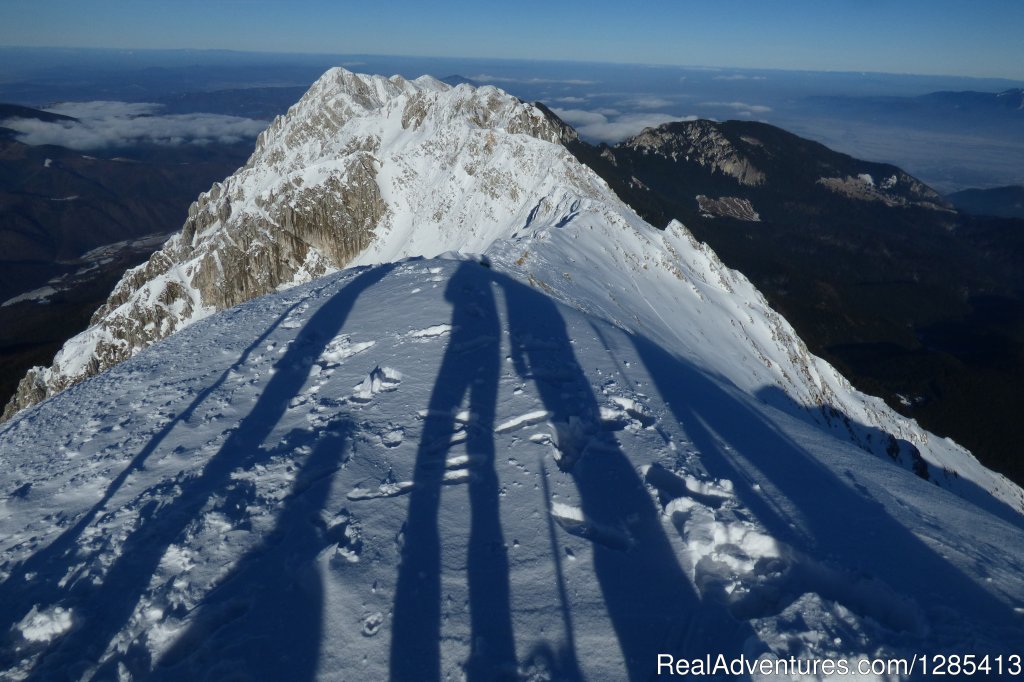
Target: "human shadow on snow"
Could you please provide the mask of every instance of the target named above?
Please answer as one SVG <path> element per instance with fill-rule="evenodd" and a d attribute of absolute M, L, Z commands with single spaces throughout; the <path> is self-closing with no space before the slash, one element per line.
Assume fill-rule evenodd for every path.
<path fill-rule="evenodd" d="M 148 459 L 180 424 L 188 423 L 197 409 L 240 367 L 244 366 L 253 351 L 257 350 L 299 304 L 297 302 L 284 311 L 211 385 L 199 392 L 190 404 L 159 430 L 108 485 L 102 497 L 73 524 L 50 543 L 36 552 L 16 567 L 0 586 L 0 632 L 7 632 L 27 614 L 34 604 L 53 604 L 53 595 L 66 576 L 68 564 L 73 562 L 82 534 L 93 522 L 133 473 L 143 470 Z"/>
<path fill-rule="evenodd" d="M 597 396 L 575 355 L 566 322 L 552 298 L 505 275 L 466 261 L 450 278 L 446 295 L 453 305 L 451 333 L 430 398 L 415 462 L 392 616 L 391 675 L 395 681 L 440 679 L 441 605 L 440 496 L 448 474 L 465 467 L 471 517 L 467 565 L 471 638 L 466 673 L 469 680 L 515 678 L 517 663 L 510 600 L 509 560 L 501 523 L 494 437 L 502 332 L 495 290 L 503 292 L 513 364 L 522 379 L 534 382 L 553 429 L 559 468 L 575 484 L 584 521 L 567 531 L 592 541 L 593 570 L 631 681 L 653 678 L 660 652 L 682 657 L 757 655 L 754 631 L 719 592 L 698 593 L 679 563 L 658 508 L 633 463 L 601 425 Z M 692 442 L 709 477 L 732 480 L 735 495 L 771 536 L 809 556 L 830 558 L 837 571 L 816 583 L 822 596 L 913 638 L 918 615 L 901 611 L 908 603 L 880 604 L 877 595 L 843 589 L 840 576 L 870 576 L 895 589 L 894 594 L 931 595 L 970 614 L 974 621 L 1020 633 L 1013 611 L 936 553 L 865 491 L 847 483 L 724 385 L 646 338 L 629 337 L 665 402 Z M 214 495 L 237 495 L 243 507 L 247 493 L 232 480 L 232 473 L 267 460 L 273 448 L 264 443 L 308 378 L 310 364 L 341 330 L 358 297 L 392 270 L 386 266 L 362 271 L 315 312 L 279 362 L 256 403 L 197 476 L 165 483 L 179 488 L 167 504 L 148 503 L 100 583 L 80 580 L 63 589 L 57 584 L 83 533 L 128 477 L 124 472 L 110 484 L 103 500 L 59 538 L 16 569 L 0 589 L 0 616 L 10 628 L 34 605 L 69 607 L 75 615 L 74 629 L 44 645 L 30 679 L 81 679 L 127 624 L 171 543 L 180 541 Z M 331 475 L 347 458 L 353 425 L 342 415 L 317 433 L 293 432 L 287 445 L 311 447 L 267 537 L 249 552 L 203 598 L 187 629 L 157 662 L 150 660 L 143 641 L 111 656 L 92 678 L 114 678 L 121 667 L 139 676 L 173 679 L 248 674 L 256 678 L 306 680 L 316 677 L 323 635 L 323 586 L 314 561 L 333 544 L 353 550 L 348 518 L 324 514 Z M 574 644 L 571 600 L 561 568 L 554 526 L 547 520 L 566 639 L 557 649 L 542 642 L 532 653 L 561 681 L 583 679 Z M 226 377 L 227 372 L 136 454 L 126 471 L 139 469 L 177 424 L 185 421 Z M 447 460 L 453 441 L 464 439 L 468 462 Z M 794 591 L 765 608 L 780 610 L 799 596 Z M 786 412 L 785 397 L 772 393 L 761 396 Z M 238 366 L 272 332 L 273 326 L 239 358 Z M 469 418 L 458 415 L 468 395 Z M 225 666 L 244 659 L 246 670 Z M 244 620 L 244 635 L 231 623 Z M 767 484 L 755 489 L 755 476 Z M 798 590 L 805 580 L 786 585 Z"/>
<path fill-rule="evenodd" d="M 315 680 L 320 650 L 323 644 L 324 585 L 316 563 L 319 554 L 334 547 L 356 556 L 361 547 L 361 539 L 351 531 L 356 521 L 343 509 L 333 514 L 326 508 L 333 475 L 350 457 L 350 439 L 356 428 L 347 417 L 338 418 L 314 433 L 289 434 L 288 448 L 303 447 L 307 440 L 314 450 L 303 462 L 271 530 L 258 545 L 246 553 L 203 599 L 188 628 L 160 658 L 149 680 L 217 680 L 241 677 L 271 680 Z M 96 678 L 116 677 L 113 661 Z M 349 560 L 336 552 L 329 560 L 334 567 Z M 139 676 L 144 678 L 151 665 L 141 668 Z"/>
<path fill-rule="evenodd" d="M 450 337 L 429 401 L 413 472 L 413 487 L 410 494 L 393 610 L 390 672 L 392 680 L 427 681 L 440 679 L 441 605 L 441 537 L 438 526 L 442 486 L 445 480 L 447 455 L 458 427 L 456 417 L 468 393 L 469 417 L 464 424 L 465 449 L 468 456 L 468 484 L 470 527 L 467 568 L 470 608 L 471 648 L 465 671 L 469 680 L 516 679 L 516 661 L 510 609 L 508 556 L 499 513 L 499 484 L 495 467 L 494 428 L 499 371 L 501 329 L 488 270 L 472 262 L 462 262 L 447 284 L 446 297 L 453 305 Z"/>
<path fill-rule="evenodd" d="M 617 445 L 600 437 L 599 406 L 590 384 L 575 357 L 563 317 L 551 298 L 509 277 L 467 261 L 451 278 L 446 296 L 453 303 L 452 334 L 432 394 L 415 465 L 393 613 L 391 679 L 437 681 L 440 677 L 440 542 L 438 518 L 446 455 L 457 429 L 455 416 L 468 392 L 471 417 L 466 427 L 466 450 L 470 458 L 471 533 L 467 571 L 470 590 L 471 654 L 466 669 L 468 680 L 514 678 L 517 666 L 509 608 L 508 563 L 498 512 L 498 484 L 494 468 L 493 430 L 498 381 L 501 329 L 493 291 L 495 284 L 504 294 L 514 364 L 522 378 L 535 382 L 544 406 L 559 433 L 560 467 L 575 482 L 588 527 L 569 530 L 593 541 L 594 572 L 631 681 L 654 677 L 659 652 L 701 658 L 708 652 L 739 654 L 753 633 L 716 603 L 702 603 L 682 570 L 663 527 L 660 514 L 637 471 Z M 570 601 L 552 525 L 549 532 L 567 641 L 556 646 L 542 641 L 519 662 L 522 668 L 540 667 L 557 680 L 582 680 L 575 647 Z"/>
<path fill-rule="evenodd" d="M 47 604 L 56 602 L 75 613 L 75 627 L 47 645 L 30 674 L 30 679 L 82 679 L 91 660 L 94 666 L 116 634 L 126 625 L 170 544 L 181 540 L 189 525 L 198 520 L 205 505 L 215 495 L 231 487 L 231 473 L 268 459 L 271 449 L 263 444 L 308 378 L 311 364 L 342 328 L 359 295 L 386 276 L 394 266 L 388 265 L 365 270 L 319 307 L 278 362 L 275 371 L 249 413 L 231 431 L 216 454 L 211 457 L 199 475 L 166 483 L 179 488 L 172 501 L 160 506 L 155 500 L 140 510 L 137 528 L 126 538 L 111 566 L 99 582 L 80 580 L 64 590 L 38 597 Z M 289 679 L 313 679 L 320 643 L 321 607 L 309 592 L 300 601 L 301 609 L 277 612 L 271 606 L 265 617 L 288 616 L 279 635 L 288 629 L 303 635 L 295 642 L 296 670 L 285 675 Z M 113 673 L 119 663 L 143 673 L 151 667 L 152 661 L 135 658 L 147 655 L 137 643 L 122 654 L 115 653 L 99 672 L 103 674 Z M 327 434 L 306 462 L 312 468 L 321 466 L 324 458 L 341 458 L 339 438 L 344 437 L 344 428 L 336 435 Z M 251 647 L 246 653 L 261 657 L 249 663 L 255 671 L 271 670 L 283 654 L 277 645 L 270 647 Z M 289 571 L 288 559 L 271 553 L 270 559 L 256 559 L 254 568 L 239 565 L 236 571 Z M 285 505 L 276 525 L 281 532 L 292 532 L 283 526 L 296 520 L 296 490 Z M 308 480 L 309 472 L 302 464 L 298 480 Z M 313 508 L 317 500 L 306 500 L 301 507 Z M 291 590 L 292 584 L 274 585 L 274 589 Z M 227 587 L 212 596 L 231 592 Z M 161 440 L 166 434 L 162 431 L 154 440 Z M 203 617 L 196 628 L 205 627 Z"/>
<path fill-rule="evenodd" d="M 1019 615 L 933 549 L 884 507 L 850 470 L 844 480 L 766 417 L 732 393 L 731 389 L 643 336 L 629 337 L 661 396 L 689 438 L 708 476 L 732 481 L 735 494 L 771 536 L 795 549 L 800 556 L 817 558 L 792 567 L 797 579 L 761 615 L 779 612 L 800 595 L 800 589 L 818 592 L 823 599 L 837 601 L 874 625 L 923 646 L 965 654 L 972 647 L 980 653 L 996 653 L 985 636 L 992 635 L 998 649 L 1000 639 L 1024 641 Z M 761 399 L 793 415 L 803 409 L 779 391 L 762 392 Z M 927 623 L 939 603 L 943 620 L 956 613 L 945 635 L 934 632 L 935 623 Z M 870 466 L 892 466 L 894 476 L 909 476 L 908 485 L 930 485 L 915 482 L 913 474 L 893 464 L 871 461 Z M 947 636 L 958 631 L 965 640 L 930 643 L 928 638 Z M 970 616 L 970 631 L 961 631 L 963 616 Z M 853 423 L 865 431 L 870 427 Z"/>
<path fill-rule="evenodd" d="M 921 478 L 953 492 L 971 503 L 1010 524 L 1024 530 L 1024 516 L 974 482 L 940 466 L 928 464 L 916 446 L 877 427 L 860 423 L 832 405 L 826 404 L 810 410 L 798 404 L 777 386 L 766 386 L 757 391 L 756 396 L 763 402 L 789 414 L 826 426 L 841 439 L 848 439 L 862 449 L 913 473 Z"/>
<path fill-rule="evenodd" d="M 600 434 L 600 409 L 591 384 L 576 358 L 564 319 L 553 298 L 498 272 L 493 276 L 504 292 L 508 311 L 508 325 L 515 367 L 523 378 L 533 380 L 552 424 L 560 453 L 559 468 L 575 482 L 586 526 L 580 534 L 593 540 L 593 568 L 631 680 L 650 680 L 657 672 L 658 653 L 690 658 L 720 653 L 728 657 L 738 656 L 753 639 L 749 625 L 734 620 L 719 602 L 702 600 L 683 571 L 662 524 L 661 515 L 638 472 L 614 439 Z"/>

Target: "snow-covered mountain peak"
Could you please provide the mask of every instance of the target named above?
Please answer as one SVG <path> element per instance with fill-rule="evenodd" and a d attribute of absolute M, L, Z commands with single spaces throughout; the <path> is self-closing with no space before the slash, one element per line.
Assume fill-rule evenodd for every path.
<path fill-rule="evenodd" d="M 128 272 L 93 318 L 91 327 L 66 343 L 50 368 L 30 371 L 6 411 L 7 416 L 126 359 L 149 345 L 221 309 L 310 280 L 345 266 L 394 262 L 408 257 L 433 257 L 449 251 L 488 254 L 564 302 L 674 349 L 753 394 L 769 385 L 831 429 L 839 429 L 857 444 L 983 504 L 1024 509 L 1024 497 L 1016 486 L 984 468 L 959 446 L 936 440 L 877 400 L 861 396 L 830 366 L 812 355 L 790 326 L 774 312 L 745 277 L 726 268 L 712 251 L 675 221 L 662 232 L 645 223 L 616 197 L 606 184 L 559 143 L 570 130 L 542 110 L 493 87 L 450 86 L 428 77 L 411 80 L 359 75 L 340 68 L 328 71 L 301 99 L 263 133 L 247 165 L 197 199 L 182 230 L 144 264 Z M 854 419 L 868 430 L 852 428 L 837 415 Z"/>
<path fill-rule="evenodd" d="M 278 117 L 258 139 L 256 151 L 248 165 L 276 164 L 284 158 L 305 163 L 328 154 L 347 150 L 335 144 L 340 141 L 362 140 L 369 134 L 374 138 L 368 146 L 390 146 L 397 137 L 410 130 L 438 129 L 455 124 L 527 135 L 552 142 L 560 141 L 560 127 L 550 120 L 534 105 L 525 103 L 493 86 L 472 87 L 464 84 L 454 88 L 427 75 L 411 81 L 398 76 L 389 78 L 356 74 L 339 67 L 327 71 L 285 116 Z M 389 126 L 371 125 L 372 130 L 363 130 L 355 121 L 368 118 L 390 122 Z"/>
<path fill-rule="evenodd" d="M 65 344 L 50 369 L 34 368 L 23 381 L 4 415 L 9 415 L 121 361 L 155 341 L 219 309 L 310 279 L 353 262 L 378 262 L 461 249 L 480 252 L 527 221 L 560 211 L 564 214 L 577 198 L 605 193 L 602 181 L 577 163 L 559 141 L 564 128 L 535 107 L 492 87 L 449 86 L 428 76 L 412 80 L 358 75 L 340 68 L 329 70 L 285 116 L 278 117 L 259 138 L 255 152 L 243 168 L 199 197 L 190 209 L 182 230 L 145 264 L 128 272 L 93 318 L 90 328 Z"/>

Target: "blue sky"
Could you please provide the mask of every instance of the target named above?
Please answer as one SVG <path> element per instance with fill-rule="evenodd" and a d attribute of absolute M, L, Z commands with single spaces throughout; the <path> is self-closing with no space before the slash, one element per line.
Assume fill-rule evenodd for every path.
<path fill-rule="evenodd" d="M 959 75 L 1024 79 L 1024 1 L 1014 0 L 668 0 L 645 2 L 520 0 L 497 4 L 456 0 L 428 2 L 408 0 L 357 3 L 334 0 L 3 0 L 0 4 L 0 46 L 228 49 L 262 51 L 477 57 L 770 68 Z"/>

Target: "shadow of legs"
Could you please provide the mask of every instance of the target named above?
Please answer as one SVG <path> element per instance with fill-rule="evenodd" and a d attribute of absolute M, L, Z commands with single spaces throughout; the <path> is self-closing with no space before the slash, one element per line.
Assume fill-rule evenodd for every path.
<path fill-rule="evenodd" d="M 441 539 L 438 527 L 441 489 L 446 471 L 446 460 L 456 428 L 456 416 L 468 391 L 471 417 L 465 426 L 470 475 L 470 535 L 467 564 L 471 618 L 471 653 L 466 672 L 471 679 L 495 679 L 506 670 L 515 671 L 515 653 L 509 602 L 508 565 L 498 506 L 499 488 L 494 465 L 493 429 L 499 365 L 500 328 L 490 282 L 490 271 L 473 262 L 462 263 L 449 281 L 446 297 L 453 303 L 452 332 L 430 399 L 415 464 L 395 599 L 390 660 L 392 680 L 432 681 L 440 678 Z"/>
<path fill-rule="evenodd" d="M 532 379 L 558 432 L 559 466 L 571 476 L 577 488 L 587 529 L 582 535 L 593 541 L 594 571 L 631 680 L 646 680 L 654 675 L 659 652 L 694 657 L 710 653 L 739 653 L 750 629 L 732 619 L 720 604 L 702 602 L 684 573 L 662 525 L 660 514 L 633 465 L 619 447 L 600 439 L 599 406 L 590 383 L 576 359 L 564 320 L 553 299 L 503 275 L 494 275 L 505 291 L 513 358 L 521 376 Z"/>
<path fill-rule="evenodd" d="M 348 440 L 353 428 L 347 418 L 335 421 L 321 433 L 312 453 L 303 463 L 272 529 L 258 546 L 249 551 L 203 600 L 191 625 L 161 657 L 154 677 L 169 679 L 217 679 L 246 674 L 265 679 L 315 680 L 323 634 L 323 586 L 316 560 L 321 551 L 333 543 L 345 544 L 345 519 L 325 519 L 326 505 L 333 474 L 347 458 Z M 182 670 L 175 667 L 186 658 L 191 658 Z M 235 624 L 245 631 L 241 637 Z"/>
<path fill-rule="evenodd" d="M 201 513 L 208 500 L 228 483 L 232 472 L 259 460 L 267 453 L 261 447 L 308 378 L 309 370 L 308 358 L 317 357 L 342 328 L 358 297 L 366 288 L 381 280 L 394 266 L 384 266 L 362 271 L 322 305 L 308 320 L 293 344 L 276 365 L 276 371 L 267 383 L 253 408 L 227 437 L 218 452 L 207 461 L 201 474 L 176 484 L 181 491 L 162 505 L 153 504 L 147 515 L 140 512 L 140 523 L 124 542 L 100 583 L 81 581 L 64 591 L 46 596 L 74 609 L 79 620 L 76 627 L 60 638 L 55 638 L 39 656 L 32 674 L 44 678 L 69 676 L 69 666 L 100 657 L 113 637 L 129 620 L 166 550 Z"/>

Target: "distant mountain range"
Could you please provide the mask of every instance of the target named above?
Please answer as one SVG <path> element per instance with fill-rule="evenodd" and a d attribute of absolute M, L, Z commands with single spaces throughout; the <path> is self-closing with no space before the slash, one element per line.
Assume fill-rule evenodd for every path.
<path fill-rule="evenodd" d="M 1024 218 L 1024 186 L 1009 186 L 1004 187 L 985 189 L 968 189 L 950 194 L 945 197 L 960 210 L 973 215 L 1012 218 Z"/>
<path fill-rule="evenodd" d="M 283 114 L 308 88 L 304 86 L 278 86 L 269 87 L 234 88 L 210 91 L 188 91 L 161 95 L 151 98 L 164 106 L 163 112 L 170 114 L 202 112 L 239 116 L 250 118 L 270 120 L 275 116 Z"/>
<path fill-rule="evenodd" d="M 921 103 L 931 104 L 945 108 L 999 110 L 1021 113 L 1017 114 L 1024 116 L 1024 89 L 1016 88 L 996 93 L 965 91 L 967 92 L 937 92 L 921 96 L 917 98 Z"/>
<path fill-rule="evenodd" d="M 936 116 L 961 118 L 981 114 L 988 116 L 1001 115 L 1007 120 L 1024 121 L 1024 89 L 1014 88 L 1000 92 L 944 91 L 909 97 L 886 96 L 882 97 L 858 97 L 820 96 L 808 98 L 811 102 L 839 104 L 849 108 L 851 114 L 864 115 L 906 116 L 915 115 L 924 117 L 931 121 L 941 121 Z"/>

